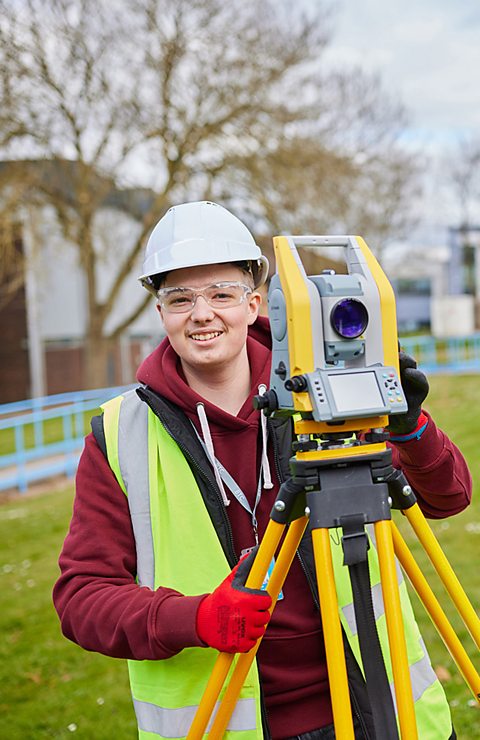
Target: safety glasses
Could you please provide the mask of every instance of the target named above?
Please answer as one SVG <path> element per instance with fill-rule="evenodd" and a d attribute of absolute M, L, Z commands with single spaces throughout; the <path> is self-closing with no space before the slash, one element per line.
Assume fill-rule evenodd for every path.
<path fill-rule="evenodd" d="M 185 287 L 174 287 L 162 288 L 158 290 L 157 295 L 158 301 L 162 309 L 170 313 L 185 313 L 191 311 L 194 307 L 198 297 L 202 296 L 209 306 L 216 309 L 224 309 L 240 305 L 245 299 L 247 295 L 253 292 L 252 288 L 239 282 L 219 282 L 200 289 Z"/>

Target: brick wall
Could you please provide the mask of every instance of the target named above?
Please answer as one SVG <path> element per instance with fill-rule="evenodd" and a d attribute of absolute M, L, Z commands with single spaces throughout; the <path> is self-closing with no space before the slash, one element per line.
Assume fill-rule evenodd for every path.
<path fill-rule="evenodd" d="M 85 372 L 85 359 L 82 344 L 72 344 L 48 343 L 45 348 L 45 353 L 47 388 L 46 393 L 49 395 L 86 389 Z M 139 341 L 133 340 L 129 345 L 130 361 L 130 373 L 126 377 L 121 367 L 122 359 L 119 342 L 110 351 L 108 361 L 108 375 L 107 386 L 115 386 L 135 382 L 135 372 L 141 360 L 141 345 Z M 98 387 L 103 386 L 99 382 Z"/>
<path fill-rule="evenodd" d="M 50 395 L 84 389 L 84 369 L 83 348 L 80 346 L 72 346 L 46 345 L 45 350 L 46 380 L 46 395 Z"/>
<path fill-rule="evenodd" d="M 6 403 L 26 399 L 30 394 L 30 374 L 27 347 L 27 327 L 25 301 L 25 292 L 22 286 L 0 311 L 0 403 Z"/>

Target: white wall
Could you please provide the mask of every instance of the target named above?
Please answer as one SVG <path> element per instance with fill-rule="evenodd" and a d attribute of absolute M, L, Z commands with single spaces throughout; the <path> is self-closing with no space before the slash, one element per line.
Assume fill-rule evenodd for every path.
<path fill-rule="evenodd" d="M 433 298 L 431 302 L 431 327 L 432 333 L 435 337 L 442 338 L 468 335 L 475 332 L 475 320 L 474 297 L 469 295 L 456 295 L 454 296 L 446 296 Z"/>
<path fill-rule="evenodd" d="M 37 281 L 41 336 L 45 340 L 81 339 L 84 335 L 87 319 L 87 299 L 85 277 L 78 263 L 78 252 L 73 245 L 62 238 L 52 210 L 44 207 L 36 214 L 34 231 L 35 251 L 35 273 Z M 98 271 L 97 275 L 100 300 L 105 298 L 110 288 L 119 263 L 140 227 L 130 216 L 111 210 L 105 210 L 96 222 L 98 258 Z M 137 279 L 141 269 L 142 256 L 138 258 L 137 264 L 118 292 L 112 313 L 107 322 L 105 330 L 109 331 L 125 318 L 143 300 L 145 293 Z M 164 336 L 153 296 L 151 304 L 129 329 L 128 334 L 152 338 L 153 346 Z M 110 245 L 107 249 L 107 237 Z"/>

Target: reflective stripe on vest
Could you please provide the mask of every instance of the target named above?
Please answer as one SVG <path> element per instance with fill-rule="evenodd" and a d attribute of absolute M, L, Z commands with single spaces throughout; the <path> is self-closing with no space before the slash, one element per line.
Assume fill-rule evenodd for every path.
<path fill-rule="evenodd" d="M 410 665 L 409 669 L 411 681 L 413 698 L 414 702 L 418 701 L 426 690 L 428 689 L 438 680 L 432 668 L 427 650 L 422 638 L 418 639 L 424 656 L 418 661 Z M 391 682 L 390 687 L 395 707 L 395 711 L 397 711 L 395 691 L 393 682 Z"/>
<path fill-rule="evenodd" d="M 148 406 L 139 399 L 136 393 L 133 389 L 120 398 L 120 406 L 117 410 L 118 398 L 102 406 L 105 414 L 113 412 L 118 420 L 117 454 L 118 458 L 117 478 L 119 472 L 122 487 L 127 495 L 137 554 L 137 578 L 139 585 L 154 589 L 154 554 L 150 507 L 148 451 Z M 107 449 L 110 440 L 107 438 Z"/>
<path fill-rule="evenodd" d="M 126 394 L 121 405 L 119 420 L 119 464 L 122 477 L 128 493 L 128 501 L 136 545 L 137 557 L 137 576 L 140 586 L 147 586 L 153 590 L 155 577 L 153 539 L 151 523 L 149 487 L 148 444 L 148 406 L 138 398 L 137 393 L 133 391 Z M 129 433 L 129 430 L 135 430 L 135 434 Z"/>
<path fill-rule="evenodd" d="M 379 617 L 384 614 L 384 606 L 382 594 L 381 584 L 377 582 L 371 589 L 372 599 L 375 618 L 375 621 L 378 621 Z M 344 616 L 351 632 L 353 636 L 357 636 L 357 627 L 353 602 L 352 602 L 341 607 Z"/>
<path fill-rule="evenodd" d="M 138 724 L 140 731 L 156 734 L 166 738 L 180 738 L 186 736 L 194 719 L 198 706 L 191 706 L 174 709 L 166 709 L 147 702 L 140 702 L 134 699 L 134 706 Z M 246 732 L 255 730 L 256 724 L 256 716 L 255 699 L 238 699 L 227 729 L 232 732 Z M 207 728 L 208 732 L 219 705 L 218 701 Z"/>

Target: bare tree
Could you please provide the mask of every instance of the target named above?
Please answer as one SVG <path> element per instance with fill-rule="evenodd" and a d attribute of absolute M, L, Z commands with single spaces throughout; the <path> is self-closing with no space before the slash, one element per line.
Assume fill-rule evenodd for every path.
<path fill-rule="evenodd" d="M 458 200 L 460 212 L 460 225 L 466 229 L 472 224 L 472 210 L 475 204 L 479 205 L 478 201 L 480 196 L 480 139 L 475 139 L 472 138 L 461 140 L 458 144 L 457 150 L 451 159 L 449 170 L 451 174 L 451 181 Z"/>
<path fill-rule="evenodd" d="M 14 167 L 10 167 L 0 164 L 0 312 L 6 307 L 24 285 L 25 275 L 25 257 L 23 245 L 21 224 L 22 216 L 22 204 L 26 202 L 34 202 L 36 197 L 31 180 L 25 172 L 19 177 L 13 175 Z"/>
<path fill-rule="evenodd" d="M 344 75 L 325 68 L 321 55 L 329 42 L 332 23 L 330 7 L 324 2 L 289 4 L 263 0 L 53 0 L 0 0 L 0 84 L 4 105 L 0 114 L 0 143 L 5 159 L 48 160 L 45 167 L 36 167 L 36 189 L 54 210 L 65 239 L 75 245 L 87 285 L 88 321 L 86 336 L 89 386 L 104 382 L 104 343 L 119 336 L 142 311 L 146 302 L 140 298 L 127 317 L 107 334 L 105 327 L 120 287 L 135 265 L 152 225 L 172 203 L 190 199 L 213 198 L 230 205 L 256 229 L 322 230 L 341 224 L 356 232 L 359 215 L 370 230 L 383 223 L 384 233 L 403 222 L 411 166 L 394 142 L 404 116 L 400 107 L 386 101 L 378 84 L 356 70 Z M 141 187 L 148 194 L 137 214 L 140 226 L 133 241 L 118 253 L 117 267 L 106 292 L 99 289 L 98 248 L 95 231 L 98 213 L 122 191 Z M 376 196 L 375 208 L 365 202 Z"/>
<path fill-rule="evenodd" d="M 447 163 L 447 171 L 457 201 L 459 213 L 459 226 L 452 230 L 458 240 L 458 244 L 461 250 L 460 259 L 463 267 L 462 274 L 463 290 L 476 296 L 476 324 L 480 325 L 480 252 L 478 244 L 478 240 L 480 233 L 480 138 L 474 136 L 460 139 L 453 154 Z"/>
<path fill-rule="evenodd" d="M 9 212 L 2 208 L 0 215 L 0 312 L 6 307 L 24 284 L 24 259 L 21 242 L 19 224 L 12 220 L 9 216 Z"/>

